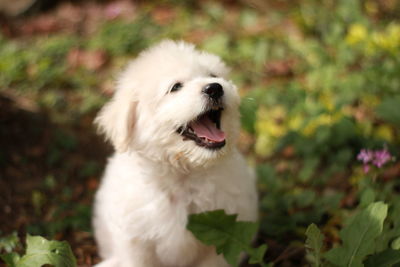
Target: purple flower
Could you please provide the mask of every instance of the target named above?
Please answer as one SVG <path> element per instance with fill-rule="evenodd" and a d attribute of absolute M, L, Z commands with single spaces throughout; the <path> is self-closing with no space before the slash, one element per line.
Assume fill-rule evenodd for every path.
<path fill-rule="evenodd" d="M 371 161 L 372 161 L 374 154 L 371 150 L 367 149 L 366 151 L 366 149 L 362 149 L 358 155 L 357 158 L 358 160 L 363 162 L 365 164 L 370 162 Z"/>
<path fill-rule="evenodd" d="M 373 163 L 376 167 L 380 168 L 385 164 L 392 159 L 392 157 L 390 153 L 388 152 L 386 148 L 383 148 L 385 149 L 375 151 L 374 154 L 374 158 Z"/>
<path fill-rule="evenodd" d="M 368 164 L 364 164 L 363 166 L 363 170 L 365 174 L 369 172 L 370 168 L 370 165 Z"/>
<path fill-rule="evenodd" d="M 363 167 L 364 173 L 368 173 L 370 169 L 371 165 L 370 164 L 374 165 L 378 168 L 380 168 L 392 159 L 392 155 L 390 153 L 387 149 L 388 148 L 384 148 L 381 150 L 375 150 L 375 151 L 367 149 L 362 149 L 358 155 L 357 154 L 357 159 L 363 163 Z"/>

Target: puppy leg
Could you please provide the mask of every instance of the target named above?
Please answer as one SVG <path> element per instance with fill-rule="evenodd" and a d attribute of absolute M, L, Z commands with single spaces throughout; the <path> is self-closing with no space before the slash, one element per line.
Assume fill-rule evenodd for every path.
<path fill-rule="evenodd" d="M 154 246 L 144 241 L 132 240 L 125 239 L 115 234 L 113 246 L 112 255 L 107 256 L 103 261 L 94 267 L 160 267 L 160 263 L 155 254 L 154 250 Z"/>
<path fill-rule="evenodd" d="M 209 251 L 201 261 L 195 266 L 198 267 L 230 267 L 230 266 L 226 261 L 223 256 L 224 255 L 218 255 L 215 251 L 214 249 L 213 249 Z"/>
<path fill-rule="evenodd" d="M 119 267 L 119 263 L 117 259 L 115 258 L 111 258 L 94 265 L 94 267 Z"/>
<path fill-rule="evenodd" d="M 104 222 L 101 217 L 97 216 L 94 216 L 93 223 L 94 229 L 94 233 L 100 257 L 104 259 L 106 259 L 110 258 L 113 254 L 113 249 L 114 245 L 113 238 L 109 230 Z"/>
<path fill-rule="evenodd" d="M 114 257 L 118 259 L 120 263 L 117 267 L 159 267 L 160 265 L 159 261 L 155 253 L 154 245 L 148 242 L 140 240 L 127 240 L 121 237 L 116 243 L 114 249 Z"/>

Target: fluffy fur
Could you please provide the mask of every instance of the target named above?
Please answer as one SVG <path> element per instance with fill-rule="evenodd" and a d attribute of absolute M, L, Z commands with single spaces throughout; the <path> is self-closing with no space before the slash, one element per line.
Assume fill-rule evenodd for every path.
<path fill-rule="evenodd" d="M 228 71 L 225 65 L 217 56 L 198 51 L 192 45 L 182 42 L 165 41 L 139 54 L 137 59 L 131 62 L 119 78 L 116 93 L 100 112 L 95 121 L 99 128 L 115 147 L 116 153 L 110 158 L 100 187 L 96 195 L 93 220 L 96 240 L 103 260 L 97 267 L 218 267 L 229 266 L 221 255 L 217 255 L 214 248 L 203 245 L 186 229 L 188 215 L 216 209 L 223 209 L 228 213 L 237 213 L 240 220 L 253 221 L 257 220 L 257 199 L 254 176 L 235 146 L 239 133 L 238 93 L 236 88 L 227 78 Z M 179 127 L 185 127 L 209 107 L 210 99 L 203 93 L 203 88 L 213 82 L 221 85 L 224 93 L 221 99 L 223 109 L 221 117 L 221 129 L 225 134 L 226 145 L 219 149 L 211 149 L 199 146 L 192 140 L 185 140 L 178 132 Z M 177 82 L 182 82 L 182 88 L 175 92 L 170 92 L 171 87 Z"/>

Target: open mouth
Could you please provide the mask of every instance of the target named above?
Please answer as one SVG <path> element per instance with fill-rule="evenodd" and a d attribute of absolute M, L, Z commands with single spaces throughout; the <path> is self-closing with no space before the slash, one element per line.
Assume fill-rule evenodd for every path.
<path fill-rule="evenodd" d="M 222 148 L 225 144 L 225 133 L 220 129 L 221 119 L 221 115 L 224 108 L 216 108 L 208 111 L 200 115 L 195 119 L 193 121 L 189 122 L 187 126 L 183 127 L 183 126 L 176 131 L 185 138 L 182 140 L 190 140 L 195 141 L 196 145 L 210 149 L 218 149 Z"/>

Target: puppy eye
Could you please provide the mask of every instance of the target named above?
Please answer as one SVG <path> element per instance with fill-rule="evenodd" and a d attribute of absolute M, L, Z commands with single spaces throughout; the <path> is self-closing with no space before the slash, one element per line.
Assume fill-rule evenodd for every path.
<path fill-rule="evenodd" d="M 172 87 L 171 86 L 170 92 L 174 92 L 177 91 L 183 87 L 183 84 L 180 82 L 175 83 Z"/>
<path fill-rule="evenodd" d="M 219 77 L 218 76 L 212 73 L 211 72 L 210 77 L 215 78 Z"/>

